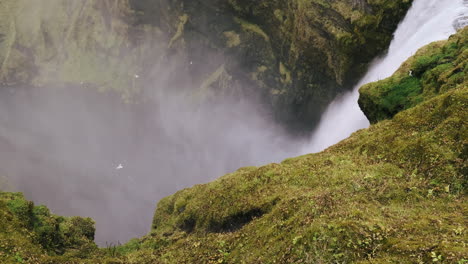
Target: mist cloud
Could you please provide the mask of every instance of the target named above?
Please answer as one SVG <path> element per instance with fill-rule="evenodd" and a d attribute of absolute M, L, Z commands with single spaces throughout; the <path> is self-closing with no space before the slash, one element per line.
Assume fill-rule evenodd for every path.
<path fill-rule="evenodd" d="M 143 235 L 149 230 L 156 203 L 161 198 L 183 188 L 209 181 L 241 167 L 279 161 L 294 154 L 299 142 L 292 140 L 261 111 L 259 105 L 246 99 L 217 98 L 214 102 L 201 103 L 194 99 L 189 90 L 166 87 L 164 83 L 157 83 L 153 81 L 143 84 L 146 92 L 144 103 L 126 104 L 112 92 L 100 93 L 92 89 L 77 86 L 32 88 L 26 87 L 10 89 L 2 86 L 0 100 L 0 135 L 2 171 L 16 190 L 25 192 L 26 196 L 39 204 L 46 204 L 56 214 L 88 216 L 97 221 L 97 241 L 102 244 L 106 241 L 123 242 L 132 237 Z M 165 76 L 166 72 L 154 72 L 155 76 Z M 116 169 L 122 163 L 123 169 Z"/>

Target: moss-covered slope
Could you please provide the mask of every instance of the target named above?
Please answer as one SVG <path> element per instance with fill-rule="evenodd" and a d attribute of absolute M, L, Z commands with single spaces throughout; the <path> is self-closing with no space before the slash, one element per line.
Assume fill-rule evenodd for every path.
<path fill-rule="evenodd" d="M 25 200 L 21 193 L 6 193 L 0 192 L 0 263 L 44 263 L 49 261 L 49 259 L 55 259 L 54 261 L 95 256 L 98 249 L 93 241 L 95 232 L 93 220 L 89 218 L 73 217 L 63 217 L 54 215 L 44 206 L 35 206 L 32 202 Z"/>
<path fill-rule="evenodd" d="M 464 29 L 458 34 L 452 36 L 449 40 L 437 42 L 431 44 L 418 51 L 416 55 L 404 63 L 394 75 L 384 80 L 366 85 L 360 89 L 360 95 L 359 104 L 370 121 L 373 123 L 386 119 L 392 118 L 396 113 L 414 106 L 421 102 L 452 89 L 464 86 L 467 87 L 468 63 L 468 29 Z"/>
<path fill-rule="evenodd" d="M 142 240 L 141 262 L 152 257 L 164 263 L 216 263 L 334 263 L 430 263 L 434 258 L 449 263 L 464 263 L 467 258 L 467 214 L 468 204 L 466 200 L 467 174 L 467 118 L 468 90 L 464 88 L 452 90 L 397 115 L 390 121 L 385 121 L 357 133 L 348 139 L 320 154 L 309 155 L 258 168 L 245 168 L 209 184 L 197 186 L 180 192 L 161 201 L 155 215 L 152 233 Z"/>

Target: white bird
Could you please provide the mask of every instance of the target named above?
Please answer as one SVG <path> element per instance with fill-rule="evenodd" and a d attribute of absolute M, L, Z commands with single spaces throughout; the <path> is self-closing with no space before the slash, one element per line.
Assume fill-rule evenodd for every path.
<path fill-rule="evenodd" d="M 194 64 L 192 63 L 194 62 L 190 61 L 190 65 Z"/>
<path fill-rule="evenodd" d="M 139 78 L 139 75 L 135 74 L 134 76 L 135 78 Z"/>
<path fill-rule="evenodd" d="M 411 69 L 409 72 L 409 76 L 413 76 L 413 73 Z"/>
<path fill-rule="evenodd" d="M 116 167 L 116 171 L 117 170 L 123 169 L 123 165 L 121 164 L 120 164 Z"/>

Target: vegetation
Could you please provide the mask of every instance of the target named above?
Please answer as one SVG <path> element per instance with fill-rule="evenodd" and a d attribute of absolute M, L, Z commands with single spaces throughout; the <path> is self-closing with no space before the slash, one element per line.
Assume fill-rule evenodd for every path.
<path fill-rule="evenodd" d="M 54 256 L 62 256 L 68 258 L 79 258 L 88 257 L 93 252 L 97 251 L 97 247 L 94 243 L 94 222 L 91 218 L 71 217 L 63 217 L 54 215 L 44 206 L 35 206 L 32 202 L 25 200 L 22 194 L 18 193 L 8 193 L 0 192 L 0 263 L 43 263 L 47 259 Z"/>
<path fill-rule="evenodd" d="M 45 207 L 35 207 L 17 194 L 1 193 L 0 198 L 0 261 L 7 263 L 441 263 L 466 263 L 468 259 L 467 241 L 468 139 L 467 123 L 468 87 L 466 79 L 456 73 L 466 70 L 466 43 L 468 28 L 446 41 L 428 45 L 407 61 L 393 77 L 394 82 L 384 97 L 390 95 L 385 101 L 390 106 L 395 100 L 405 105 L 388 120 L 381 121 L 367 129 L 356 132 L 351 137 L 320 153 L 288 159 L 280 164 L 242 168 L 213 182 L 180 191 L 160 201 L 155 214 L 151 232 L 140 239 L 133 240 L 126 244 L 99 249 L 88 243 L 92 236 L 91 219 L 64 218 L 51 215 Z M 362 92 L 373 91 L 370 87 L 388 87 L 389 79 L 364 87 Z M 402 76 L 410 67 L 414 70 L 414 77 Z M 457 53 L 455 57 L 446 56 L 451 48 Z M 405 102 L 397 98 L 401 94 L 409 95 Z M 436 58 L 446 58 L 442 65 Z M 417 84 L 422 89 L 413 89 Z"/>
<path fill-rule="evenodd" d="M 360 106 L 366 114 L 368 118 L 372 123 L 391 118 L 399 112 L 414 106 L 428 99 L 452 89 L 455 89 L 466 85 L 466 77 L 468 74 L 468 67 L 467 63 L 468 53 L 468 31 L 465 29 L 458 34 L 451 37 L 449 40 L 432 43 L 419 51 L 416 56 L 404 63 L 394 75 L 382 81 L 366 85 L 360 89 L 361 95 L 359 101 Z"/>

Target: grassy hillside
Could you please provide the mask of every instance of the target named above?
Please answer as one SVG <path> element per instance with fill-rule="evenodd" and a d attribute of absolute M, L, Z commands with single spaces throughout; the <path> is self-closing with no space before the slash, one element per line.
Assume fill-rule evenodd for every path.
<path fill-rule="evenodd" d="M 4 193 L 0 195 L 0 260 L 12 263 L 455 263 L 459 264 L 468 262 L 468 220 L 467 183 L 468 133 L 467 129 L 468 83 L 463 74 L 456 77 L 435 74 L 438 66 L 433 64 L 416 69 L 414 65 L 429 58 L 446 57 L 443 73 L 467 71 L 467 28 L 448 40 L 427 46 L 406 62 L 392 78 L 397 81 L 411 67 L 416 78 L 424 78 L 430 75 L 439 80 L 431 83 L 432 89 L 439 92 L 420 97 L 418 102 L 409 100 L 391 119 L 381 121 L 322 152 L 289 159 L 279 164 L 245 168 L 224 176 L 213 182 L 180 191 L 160 201 L 155 214 L 151 232 L 143 238 L 130 241 L 127 245 L 98 249 L 88 242 L 92 235 L 91 220 L 76 218 L 63 218 L 50 215 L 44 207 L 34 207 L 19 195 Z M 363 94 L 370 88 L 388 90 L 389 80 L 384 80 L 363 88 Z M 458 52 L 456 56 L 445 56 L 453 48 Z M 389 89 L 402 89 L 398 84 Z"/>

